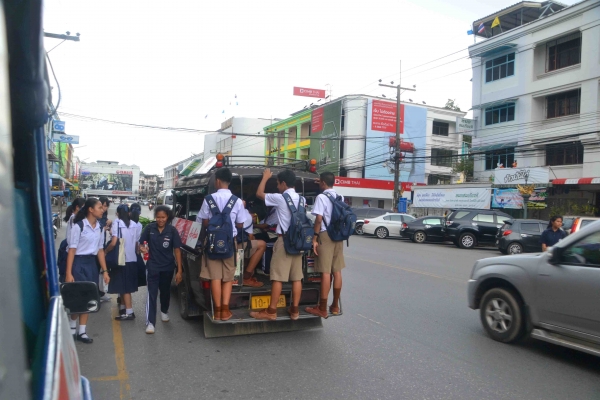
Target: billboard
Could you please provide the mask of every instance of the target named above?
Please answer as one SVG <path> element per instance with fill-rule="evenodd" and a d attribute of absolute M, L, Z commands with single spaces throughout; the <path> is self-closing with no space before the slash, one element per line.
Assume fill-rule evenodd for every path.
<path fill-rule="evenodd" d="M 114 163 L 109 164 L 99 163 L 94 163 L 81 165 L 79 181 L 80 190 L 84 191 L 89 195 L 95 196 L 128 195 L 134 195 L 139 193 L 139 167 L 135 166 L 121 165 Z"/>
<path fill-rule="evenodd" d="M 342 101 L 329 103 L 322 107 L 313 110 L 311 120 L 310 153 L 310 158 L 317 159 L 317 172 L 331 172 L 339 176 L 339 164 L 340 146 Z"/>
<path fill-rule="evenodd" d="M 367 126 L 365 150 L 365 178 L 394 181 L 393 163 L 390 159 L 389 136 L 395 136 L 396 130 L 397 103 L 371 99 L 367 103 Z M 426 156 L 427 109 L 424 107 L 402 104 L 400 111 L 400 123 L 401 141 L 412 144 L 411 152 L 403 152 L 404 161 L 400 166 L 400 180 L 404 182 L 425 183 L 425 165 L 424 161 Z"/>
<path fill-rule="evenodd" d="M 498 168 L 494 170 L 494 184 L 498 185 L 503 184 L 515 185 L 518 184 L 545 184 L 549 183 L 549 167 L 526 167 L 524 168 Z"/>
<path fill-rule="evenodd" d="M 491 189 L 485 188 L 459 188 L 453 189 L 430 188 L 426 189 L 414 190 L 413 207 L 420 208 L 460 208 L 483 209 L 490 209 L 491 195 Z"/>
<path fill-rule="evenodd" d="M 499 188 L 493 190 L 492 201 L 492 208 L 509 209 L 523 209 L 523 198 L 518 190 L 519 189 L 497 189 Z M 547 192 L 546 188 L 536 188 L 534 191 L 527 204 L 529 209 L 543 209 L 547 207 L 546 198 L 547 200 Z"/>
<path fill-rule="evenodd" d="M 294 87 L 293 90 L 293 95 L 298 96 L 310 97 L 321 98 L 325 98 L 326 96 L 326 90 L 316 89 L 298 87 Z"/>

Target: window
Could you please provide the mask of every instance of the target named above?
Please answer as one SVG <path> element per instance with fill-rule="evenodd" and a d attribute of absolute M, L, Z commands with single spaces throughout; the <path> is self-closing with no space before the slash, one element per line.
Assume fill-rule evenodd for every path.
<path fill-rule="evenodd" d="M 485 170 L 491 170 L 497 168 L 501 164 L 505 167 L 511 167 L 514 160 L 514 148 L 513 147 L 485 153 Z"/>
<path fill-rule="evenodd" d="M 546 44 L 547 64 L 546 72 L 547 72 L 556 70 L 581 63 L 581 33 L 579 32 L 574 33 L 549 42 Z"/>
<path fill-rule="evenodd" d="M 382 218 L 384 219 L 382 220 L 390 221 L 391 220 L 391 216 L 386 216 Z"/>
<path fill-rule="evenodd" d="M 458 152 L 453 150 L 437 148 L 431 148 L 431 165 L 437 166 L 452 167 L 453 165 L 454 157 L 453 156 L 458 154 Z"/>
<path fill-rule="evenodd" d="M 373 218 L 380 216 L 385 214 L 387 212 L 384 210 L 382 210 L 368 209 L 368 217 Z"/>
<path fill-rule="evenodd" d="M 580 113 L 580 107 L 581 89 L 571 91 L 557 94 L 546 97 L 547 120 L 548 119 L 570 115 L 576 115 Z"/>
<path fill-rule="evenodd" d="M 391 215 L 391 221 L 402 222 L 402 216 L 400 215 Z"/>
<path fill-rule="evenodd" d="M 437 226 L 441 225 L 441 220 L 440 220 L 436 218 L 432 218 L 428 219 L 425 219 L 423 222 L 424 225 L 432 225 Z"/>
<path fill-rule="evenodd" d="M 561 261 L 570 264 L 577 264 L 589 266 L 600 266 L 600 232 L 596 232 L 589 235 L 575 244 L 565 249 L 561 256 Z"/>
<path fill-rule="evenodd" d="M 384 200 L 378 200 L 378 208 L 384 208 Z"/>
<path fill-rule="evenodd" d="M 546 147 L 546 165 L 551 166 L 570 165 L 583 164 L 583 155 L 584 151 L 583 146 L 579 141 L 577 142 L 564 143 L 548 145 Z"/>
<path fill-rule="evenodd" d="M 433 121 L 433 126 L 432 133 L 433 135 L 448 136 L 449 132 L 449 123 L 441 122 L 437 121 Z"/>
<path fill-rule="evenodd" d="M 508 103 L 502 105 L 491 107 L 485 109 L 485 126 L 489 125 L 512 121 L 515 119 L 515 103 Z"/>
<path fill-rule="evenodd" d="M 450 176 L 442 175 L 429 174 L 428 176 L 427 183 L 429 185 L 436 185 L 451 184 L 451 178 Z"/>
<path fill-rule="evenodd" d="M 495 215 L 489 214 L 478 214 L 472 219 L 475 221 L 489 223 L 495 223 L 494 216 Z"/>
<path fill-rule="evenodd" d="M 521 223 L 521 230 L 523 231 L 530 232 L 534 232 L 538 233 L 541 232 L 539 223 Z"/>
<path fill-rule="evenodd" d="M 416 218 L 413 217 L 408 215 L 402 215 L 402 221 L 405 222 L 411 222 L 415 220 Z"/>
<path fill-rule="evenodd" d="M 486 62 L 486 83 L 489 82 L 505 78 L 514 75 L 515 52 L 510 54 L 505 55 Z"/>
<path fill-rule="evenodd" d="M 463 211 L 459 211 L 451 218 L 447 218 L 450 219 L 461 219 L 465 217 L 469 214 L 469 212 Z"/>

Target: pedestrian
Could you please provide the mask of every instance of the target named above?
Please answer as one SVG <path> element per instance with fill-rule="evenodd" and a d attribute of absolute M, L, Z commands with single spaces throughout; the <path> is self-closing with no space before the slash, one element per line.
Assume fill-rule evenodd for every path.
<path fill-rule="evenodd" d="M 106 233 L 111 231 L 112 221 L 108 217 L 108 210 L 110 206 L 110 199 L 106 196 L 101 196 L 99 199 L 102 205 L 103 209 L 103 213 L 102 218 L 99 219 L 99 222 L 102 229 L 102 234 L 104 243 L 106 244 Z M 103 281 L 101 275 L 98 286 L 100 298 L 102 302 L 106 302 L 111 301 L 111 297 L 107 294 L 108 290 L 107 285 Z M 98 271 L 102 270 L 97 262 Z"/>
<path fill-rule="evenodd" d="M 200 277 L 211 281 L 211 290 L 214 306 L 213 319 L 227 321 L 233 316 L 228 307 L 235 274 L 235 255 L 224 257 L 230 253 L 235 254 L 235 237 L 237 233 L 237 228 L 242 228 L 245 218 L 244 208 L 241 200 L 233 196 L 229 188 L 232 177 L 231 171 L 227 168 L 219 168 L 215 174 L 215 187 L 219 190 L 205 198 L 197 218 L 197 222 L 202 221 L 203 226 L 207 229 L 207 245 L 201 270 Z M 227 235 L 226 240 L 222 239 L 217 240 L 211 244 L 211 230 L 214 225 L 210 222 L 213 216 L 216 220 L 227 212 L 230 216 L 232 231 L 232 236 L 225 232 L 219 235 Z M 219 247 L 219 242 L 224 243 L 225 247 Z M 216 254 L 217 251 L 222 252 L 223 255 Z M 214 249 L 214 244 L 220 248 Z M 226 219 L 221 222 L 226 223 Z"/>
<path fill-rule="evenodd" d="M 68 248 L 70 237 L 71 230 L 74 218 L 86 201 L 82 198 L 76 198 L 67 208 L 63 219 L 66 224 L 66 236 L 64 240 L 60 243 L 58 251 L 57 259 L 57 263 L 59 274 L 59 282 L 64 284 L 66 275 L 66 265 L 68 253 Z"/>
<path fill-rule="evenodd" d="M 253 218 L 249 211 L 244 207 L 243 213 L 245 216 L 245 220 L 243 224 L 243 228 L 238 228 L 236 237 L 238 249 L 244 248 L 244 259 L 248 259 L 248 263 L 243 272 L 243 286 L 256 287 L 260 287 L 264 286 L 264 283 L 260 282 L 253 276 L 256 268 L 266 250 L 266 242 L 262 240 L 258 240 L 254 237 Z M 243 202 L 245 207 L 247 202 Z"/>
<path fill-rule="evenodd" d="M 146 286 L 146 265 L 143 259 L 141 252 L 138 251 L 137 254 L 138 288 L 142 286 Z M 141 205 L 137 203 L 133 203 L 130 208 L 130 217 L 132 221 L 137 224 L 137 228 L 139 232 L 138 237 L 140 237 L 143 230 L 143 225 L 139 221 L 141 213 Z"/>
<path fill-rule="evenodd" d="M 334 204 L 327 195 L 329 195 L 336 199 L 338 195 L 333 188 L 335 180 L 335 175 L 330 172 L 321 173 L 318 183 L 322 193 L 317 196 L 315 202 L 312 212 L 316 217 L 314 226 L 313 251 L 316 257 L 316 272 L 321 273 L 321 290 L 320 301 L 318 307 L 307 307 L 306 311 L 311 314 L 320 316 L 323 318 L 328 318 L 327 306 L 328 296 L 331 285 L 331 279 L 333 275 L 333 299 L 332 304 L 329 308 L 330 312 L 335 315 L 339 314 L 339 302 L 342 286 L 342 269 L 345 268 L 345 262 L 343 254 L 343 241 L 333 241 L 330 237 L 326 227 L 333 224 L 332 217 Z"/>
<path fill-rule="evenodd" d="M 95 259 L 97 258 L 102 268 L 101 272 L 107 285 L 110 280 L 106 267 L 105 258 L 100 225 L 97 220 L 102 217 L 102 206 L 98 199 L 93 198 L 89 198 L 78 212 L 73 221 L 73 225 L 70 234 L 65 281 L 70 282 L 97 281 L 97 273 Z M 71 333 L 75 339 L 87 344 L 91 344 L 94 340 L 88 336 L 86 332 L 86 327 L 88 318 L 88 314 L 71 314 L 70 322 Z M 79 331 L 76 327 L 77 319 L 79 319 Z"/>
<path fill-rule="evenodd" d="M 283 235 L 288 231 L 293 217 L 283 194 L 288 194 L 293 204 L 300 204 L 301 198 L 295 191 L 296 176 L 293 171 L 286 169 L 279 172 L 277 176 L 277 186 L 279 193 L 265 193 L 266 182 L 273 176 L 271 170 L 267 167 L 263 173 L 262 180 L 257 190 L 257 197 L 265 202 L 265 206 L 272 206 L 276 208 L 278 238 L 274 245 L 270 271 L 270 278 L 272 283 L 270 304 L 268 308 L 249 314 L 254 318 L 264 320 L 275 320 L 277 316 L 277 305 L 282 289 L 283 282 L 292 282 L 292 295 L 293 303 L 288 310 L 291 319 L 296 321 L 299 317 L 299 303 L 302 291 L 302 281 L 303 277 L 302 264 L 302 254 L 288 254 L 284 246 Z"/>
<path fill-rule="evenodd" d="M 542 251 L 546 251 L 548 248 L 553 246 L 561 240 L 567 236 L 565 231 L 562 228 L 562 216 L 551 216 L 547 229 L 543 232 L 540 239 L 542 246 Z"/>
<path fill-rule="evenodd" d="M 120 237 L 124 239 L 125 257 L 126 264 L 124 266 L 114 267 L 110 270 L 111 281 L 108 288 L 108 293 L 113 294 L 118 294 L 120 298 L 120 304 L 125 306 L 126 312 L 115 317 L 115 320 L 122 321 L 135 320 L 135 315 L 133 310 L 131 293 L 137 292 L 138 288 L 137 267 L 137 259 L 138 245 L 140 234 L 137 224 L 130 220 L 129 208 L 125 203 L 117 208 L 118 219 L 112 224 L 112 239 L 106 249 L 106 254 L 114 250 Z"/>
<path fill-rule="evenodd" d="M 65 240 L 66 240 L 68 245 L 73 221 L 80 209 L 85 204 L 85 200 L 82 198 L 76 198 L 71 204 L 71 205 L 67 207 L 63 220 L 66 224 L 66 236 Z"/>
<path fill-rule="evenodd" d="M 170 319 L 168 314 L 170 302 L 170 288 L 175 266 L 177 270 L 175 278 L 177 286 L 182 280 L 182 261 L 180 248 L 182 244 L 179 233 L 170 223 L 172 219 L 172 210 L 167 206 L 163 205 L 155 208 L 154 215 L 156 221 L 149 224 L 142 233 L 140 239 L 140 250 L 142 254 L 148 254 L 147 266 L 147 287 L 148 291 L 146 305 L 146 333 L 151 334 L 155 333 L 157 305 L 157 298 L 160 290 L 160 298 L 161 320 L 167 323 Z"/>

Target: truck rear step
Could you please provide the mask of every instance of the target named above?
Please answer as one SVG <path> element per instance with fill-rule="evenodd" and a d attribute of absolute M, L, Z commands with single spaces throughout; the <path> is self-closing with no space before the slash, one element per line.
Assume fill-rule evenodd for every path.
<path fill-rule="evenodd" d="M 291 320 L 286 309 L 281 308 L 277 310 L 277 319 L 272 321 L 257 320 L 249 316 L 250 310 L 244 309 L 231 310 L 233 317 L 227 321 L 214 321 L 210 312 L 205 312 L 203 321 L 205 338 L 211 338 L 233 336 L 254 334 L 306 330 L 311 329 L 322 328 L 322 319 L 306 312 L 302 308 L 300 311 L 300 318 L 295 321 Z"/>

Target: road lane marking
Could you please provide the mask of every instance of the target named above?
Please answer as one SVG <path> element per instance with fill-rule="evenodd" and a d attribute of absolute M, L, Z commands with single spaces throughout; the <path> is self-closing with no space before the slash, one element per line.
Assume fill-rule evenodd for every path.
<path fill-rule="evenodd" d="M 112 317 L 113 338 L 115 357 L 117 368 L 117 377 L 120 384 L 120 400 L 131 400 L 129 378 L 126 366 L 125 359 L 124 345 L 120 322 L 114 319 L 118 314 L 118 308 L 116 305 L 112 307 Z"/>
<path fill-rule="evenodd" d="M 402 270 L 402 271 L 414 273 L 427 276 L 445 280 L 458 283 L 465 284 L 466 282 L 462 280 L 452 278 L 438 275 L 416 270 L 407 268 L 385 263 L 377 262 L 378 261 L 367 260 L 347 255 L 344 255 L 344 257 L 374 264 L 391 268 Z"/>
<path fill-rule="evenodd" d="M 122 379 L 118 376 L 106 376 L 104 377 L 91 378 L 90 380 L 93 381 L 116 381 Z"/>

